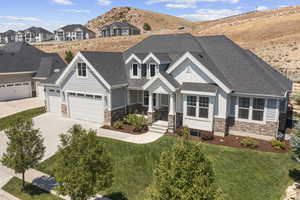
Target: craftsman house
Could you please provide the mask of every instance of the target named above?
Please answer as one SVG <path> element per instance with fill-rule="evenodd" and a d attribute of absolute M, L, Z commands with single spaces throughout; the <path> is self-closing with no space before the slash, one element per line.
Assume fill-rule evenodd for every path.
<path fill-rule="evenodd" d="M 172 35 L 159 35 L 151 36 L 124 52 L 79 52 L 59 77 L 46 82 L 46 95 L 48 112 L 60 113 L 65 116 L 110 125 L 115 121 L 122 118 L 126 113 L 139 112 L 147 116 L 150 125 L 158 121 L 164 121 L 168 126 L 169 131 L 174 131 L 178 127 L 184 125 L 196 131 L 209 131 L 219 135 L 230 134 L 268 139 L 276 137 L 278 130 L 284 129 L 289 95 L 292 89 L 292 82 L 250 51 L 242 48 L 223 35 L 215 36 L 196 37 L 189 34 L 176 34 Z"/>

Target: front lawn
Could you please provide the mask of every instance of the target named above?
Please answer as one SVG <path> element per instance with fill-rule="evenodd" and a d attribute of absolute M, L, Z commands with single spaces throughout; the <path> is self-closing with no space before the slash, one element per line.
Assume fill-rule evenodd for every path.
<path fill-rule="evenodd" d="M 291 178 L 300 174 L 300 167 L 293 162 L 289 153 L 268 153 L 251 150 L 234 148 L 201 143 L 204 152 L 210 159 L 213 163 L 215 168 L 217 181 L 221 186 L 226 200 L 277 200 L 282 198 L 287 187 L 294 180 Z M 144 199 L 145 189 L 152 180 L 152 173 L 161 152 L 168 148 L 181 138 L 165 136 L 154 143 L 142 145 L 127 143 L 104 138 L 99 138 L 99 142 L 103 142 L 110 153 L 115 163 L 114 174 L 114 180 L 112 188 L 102 193 L 113 199 L 118 200 L 127 198 L 129 200 L 139 200 Z M 55 156 L 41 163 L 38 169 L 48 174 L 52 174 L 52 169 L 55 162 Z"/>
<path fill-rule="evenodd" d="M 1 131 L 7 128 L 10 122 L 16 119 L 17 118 L 21 117 L 27 119 L 31 119 L 35 117 L 44 113 L 45 113 L 45 107 L 42 107 L 38 108 L 32 109 L 17 113 L 13 115 L 8 116 L 0 119 L 0 131 Z"/>
<path fill-rule="evenodd" d="M 13 177 L 2 189 L 7 192 L 14 196 L 19 198 L 22 200 L 61 200 L 61 199 L 51 194 L 50 193 L 40 189 L 37 187 L 33 185 L 29 184 L 26 187 L 26 192 L 21 190 L 22 186 L 22 180 L 15 177 Z"/>

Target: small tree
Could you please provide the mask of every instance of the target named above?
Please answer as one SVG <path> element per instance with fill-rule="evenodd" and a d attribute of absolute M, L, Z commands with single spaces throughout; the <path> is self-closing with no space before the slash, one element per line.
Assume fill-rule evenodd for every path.
<path fill-rule="evenodd" d="M 198 144 L 192 143 L 185 140 L 185 141 L 176 144 L 170 149 L 162 153 L 161 157 L 156 169 L 154 171 L 154 176 L 152 185 L 148 188 L 147 197 L 148 200 L 161 200 L 165 199 L 172 200 L 220 200 L 222 197 L 220 190 L 215 184 L 215 176 L 211 162 L 203 155 L 201 148 Z"/>
<path fill-rule="evenodd" d="M 295 104 L 300 105 L 300 92 L 295 93 L 292 97 L 292 99 L 297 103 Z"/>
<path fill-rule="evenodd" d="M 65 54 L 66 55 L 65 58 L 66 62 L 69 63 L 73 60 L 74 56 L 72 52 L 73 51 L 68 50 L 70 51 L 66 51 Z"/>
<path fill-rule="evenodd" d="M 33 123 L 31 120 L 27 120 L 19 118 L 15 121 L 13 121 L 5 131 L 5 133 L 9 140 L 7 149 L 3 156 L 1 160 L 2 164 L 6 166 L 15 170 L 15 173 L 22 173 L 22 178 L 23 182 L 22 189 L 25 189 L 25 171 L 31 168 L 35 168 L 44 155 L 45 149 L 43 145 L 43 139 L 41 135 L 39 130 L 33 128 Z"/>
<path fill-rule="evenodd" d="M 300 162 L 300 132 L 299 130 L 295 130 L 291 136 L 290 143 L 290 144 L 292 148 L 293 154 L 294 152 L 294 157 L 297 162 Z"/>
<path fill-rule="evenodd" d="M 59 184 L 58 189 L 59 194 L 70 196 L 72 200 L 86 200 L 107 188 L 111 186 L 112 182 L 112 161 L 102 145 L 97 138 L 95 131 L 91 130 L 88 131 L 83 129 L 80 125 L 74 125 L 69 131 L 70 134 L 61 134 L 61 145 L 58 154 L 58 159 L 56 164 L 54 167 L 54 176 Z"/>
<path fill-rule="evenodd" d="M 144 23 L 143 28 L 145 31 L 151 31 L 152 28 L 151 27 L 148 23 Z"/>

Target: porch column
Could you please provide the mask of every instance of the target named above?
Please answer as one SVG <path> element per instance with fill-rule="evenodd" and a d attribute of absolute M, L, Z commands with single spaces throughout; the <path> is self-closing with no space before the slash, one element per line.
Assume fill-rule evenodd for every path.
<path fill-rule="evenodd" d="M 155 120 L 155 114 L 153 108 L 153 93 L 149 91 L 149 98 L 148 102 L 149 100 L 148 109 L 148 124 L 151 125 L 152 125 L 152 124 Z"/>
<path fill-rule="evenodd" d="M 176 128 L 176 117 L 175 100 L 175 94 L 173 93 L 171 94 L 170 95 L 169 109 L 168 122 L 168 131 L 170 132 L 174 132 Z"/>

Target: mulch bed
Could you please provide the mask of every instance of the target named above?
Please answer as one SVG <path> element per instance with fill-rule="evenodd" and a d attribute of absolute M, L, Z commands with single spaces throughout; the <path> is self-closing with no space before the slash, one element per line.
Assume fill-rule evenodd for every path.
<path fill-rule="evenodd" d="M 212 144 L 217 145 L 221 145 L 231 147 L 246 149 L 251 149 L 266 152 L 272 152 L 281 153 L 285 153 L 290 151 L 290 149 L 289 145 L 287 141 L 285 141 L 286 145 L 286 148 L 283 150 L 278 150 L 274 149 L 270 143 L 270 142 L 264 140 L 254 139 L 259 142 L 259 146 L 255 148 L 252 148 L 244 146 L 241 145 L 241 140 L 246 137 L 237 136 L 229 135 L 228 136 L 222 137 L 218 136 L 214 136 L 214 139 L 212 140 L 203 140 L 201 137 L 197 136 L 188 136 L 188 140 L 189 139 L 196 141 Z M 174 133 L 168 133 L 166 134 L 170 136 L 181 137 Z"/>
<path fill-rule="evenodd" d="M 118 129 L 111 126 L 103 126 L 100 128 L 111 130 L 122 132 L 131 134 L 135 135 L 139 135 L 147 132 L 148 130 L 148 128 L 143 130 L 140 132 L 135 132 L 134 130 L 134 126 L 126 124 L 124 124 L 123 129 Z"/>

